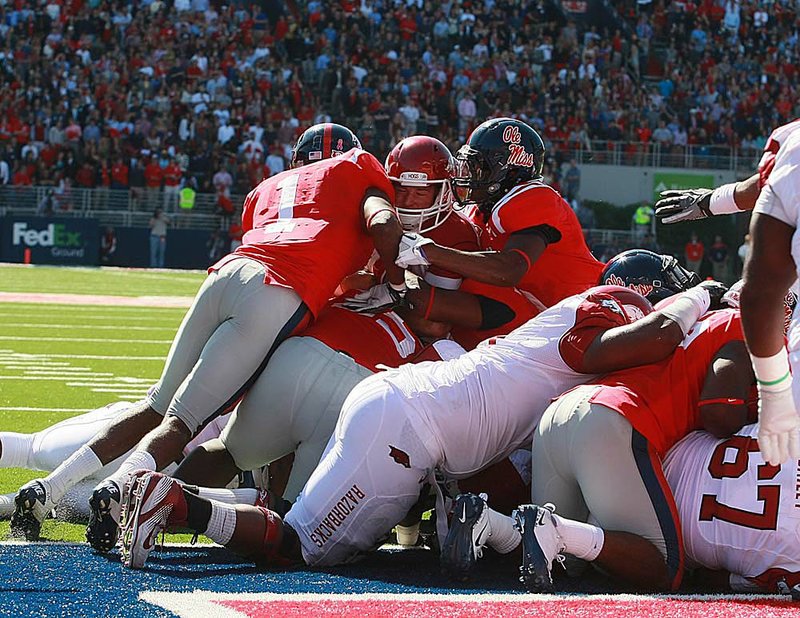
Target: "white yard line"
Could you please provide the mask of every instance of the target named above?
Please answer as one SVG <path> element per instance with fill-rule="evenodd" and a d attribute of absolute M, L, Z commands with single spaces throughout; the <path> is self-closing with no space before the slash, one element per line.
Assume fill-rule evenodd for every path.
<path fill-rule="evenodd" d="M 25 328 L 48 329 L 84 329 L 88 330 L 139 331 L 152 331 L 157 330 L 174 332 L 177 327 L 161 327 L 133 326 L 125 325 L 124 327 L 107 325 L 74 324 L 62 323 L 54 324 L 52 321 L 47 323 L 10 323 L 6 322 L 2 323 L 3 327 Z"/>
<path fill-rule="evenodd" d="M 140 296 L 136 297 L 109 295 L 81 294 L 23 293 L 0 292 L 0 302 L 15 303 L 85 305 L 110 306 L 118 307 L 123 306 L 169 308 L 188 308 L 193 301 L 193 297 L 185 296 Z"/>
<path fill-rule="evenodd" d="M 85 408 L 61 408 L 37 407 L 3 406 L 5 407 L 0 407 L 0 411 L 13 411 L 36 412 L 79 412 L 83 413 L 88 410 Z"/>
<path fill-rule="evenodd" d="M 42 342 L 80 342 L 103 343 L 158 344 L 171 344 L 173 340 L 129 339 L 90 338 L 70 337 L 65 338 L 55 337 L 28 337 L 6 336 L 0 336 L 0 341 L 19 341 Z"/>

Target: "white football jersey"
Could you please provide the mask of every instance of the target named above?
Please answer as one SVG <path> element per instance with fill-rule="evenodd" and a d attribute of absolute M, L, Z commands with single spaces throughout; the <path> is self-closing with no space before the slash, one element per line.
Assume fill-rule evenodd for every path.
<path fill-rule="evenodd" d="M 678 507 L 687 557 L 696 565 L 717 570 L 726 570 L 745 579 L 739 586 L 744 589 L 750 582 L 773 592 L 779 579 L 784 579 L 790 587 L 800 582 L 800 469 L 799 462 L 793 462 L 777 467 L 766 465 L 759 452 L 757 441 L 758 425 L 748 425 L 730 439 L 717 439 L 705 432 L 694 432 L 675 445 L 665 459 L 664 470 Z"/>
<path fill-rule="evenodd" d="M 433 436 L 438 445 L 443 462 L 439 469 L 452 478 L 464 478 L 502 459 L 521 446 L 529 447 L 538 422 L 551 400 L 573 387 L 584 383 L 595 377 L 575 371 L 582 349 L 596 337 L 598 331 L 626 324 L 628 319 L 618 301 L 607 295 L 588 292 L 567 299 L 548 309 L 504 337 L 484 341 L 474 350 L 448 361 L 407 365 L 383 374 L 381 378 L 403 397 L 409 418 L 422 434 Z"/>

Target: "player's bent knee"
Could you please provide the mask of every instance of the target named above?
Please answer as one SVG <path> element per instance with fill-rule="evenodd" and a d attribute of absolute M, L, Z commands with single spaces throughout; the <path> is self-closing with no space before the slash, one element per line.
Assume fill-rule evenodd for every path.
<path fill-rule="evenodd" d="M 259 568 L 292 567 L 302 563 L 302 553 L 299 538 L 295 531 L 289 524 L 285 523 L 277 513 L 261 506 L 257 507 L 265 519 L 265 528 L 262 543 L 258 546 L 253 548 L 253 552 L 248 557 L 254 560 Z"/>

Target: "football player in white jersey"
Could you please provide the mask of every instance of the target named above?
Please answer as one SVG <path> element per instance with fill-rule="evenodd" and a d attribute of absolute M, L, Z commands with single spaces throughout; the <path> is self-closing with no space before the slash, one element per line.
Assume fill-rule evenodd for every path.
<path fill-rule="evenodd" d="M 768 465 L 758 451 L 758 425 L 749 425 L 727 439 L 718 439 L 703 431 L 693 432 L 673 447 L 665 459 L 664 470 L 678 507 L 688 566 L 727 572 L 729 588 L 741 592 L 791 593 L 800 599 L 800 553 L 798 549 L 800 529 L 800 502 L 797 495 L 797 481 L 800 469 L 796 460 L 777 466 Z"/>
<path fill-rule="evenodd" d="M 123 559 L 128 566 L 142 568 L 156 535 L 163 529 L 203 519 L 202 532 L 236 552 L 273 566 L 303 561 L 310 565 L 339 565 L 376 546 L 406 514 L 437 467 L 450 478 L 465 478 L 505 457 L 521 445 L 529 443 L 539 418 L 553 397 L 604 372 L 667 357 L 710 303 L 709 293 L 702 285 L 683 293 L 670 307 L 633 322 L 651 310 L 644 299 L 626 288 L 608 287 L 568 298 L 502 338 L 491 339 L 455 360 L 404 366 L 366 378 L 350 393 L 343 407 L 332 442 L 284 521 L 276 513 L 252 507 L 231 508 L 201 499 L 182 490 L 176 481 L 158 474 L 137 474 L 124 510 Z M 499 551 L 517 539 L 492 538 L 489 543 Z M 446 533 L 445 516 L 438 517 L 440 538 Z M 210 528 L 223 531 L 215 539 Z"/>
<path fill-rule="evenodd" d="M 795 315 L 788 334 L 788 354 L 784 342 L 783 322 L 785 296 L 800 272 L 800 153 L 800 130 L 794 129 L 780 146 L 767 181 L 758 198 L 750 224 L 752 247 L 749 259 L 745 265 L 744 282 L 741 293 L 741 307 L 743 328 L 757 380 L 759 393 L 759 426 L 758 443 L 765 460 L 774 466 L 800 458 L 800 381 L 794 384 L 790 364 L 796 374 L 800 369 L 800 325 Z"/>

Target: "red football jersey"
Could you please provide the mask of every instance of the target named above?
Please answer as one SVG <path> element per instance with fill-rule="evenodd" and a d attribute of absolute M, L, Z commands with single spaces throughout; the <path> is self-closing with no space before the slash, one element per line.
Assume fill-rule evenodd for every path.
<path fill-rule="evenodd" d="M 308 336 L 317 339 L 329 347 L 351 357 L 360 365 L 377 372 L 377 364 L 396 367 L 411 361 L 422 349 L 423 345 L 401 318 L 392 311 L 374 315 L 359 314 L 340 307 L 329 305 L 324 310 L 317 321 L 303 332 L 303 336 Z"/>
<path fill-rule="evenodd" d="M 800 129 L 800 118 L 773 130 L 766 144 L 758 166 L 759 180 L 759 188 L 762 188 L 766 184 L 774 166 L 776 156 L 779 150 L 781 145 L 793 131 Z"/>
<path fill-rule="evenodd" d="M 316 316 L 344 277 L 362 268 L 367 262 L 374 249 L 364 221 L 362 205 L 369 189 L 377 189 L 393 200 L 393 188 L 382 166 L 370 153 L 354 148 L 344 155 L 286 171 L 263 181 L 245 199 L 242 216 L 243 244 L 212 268 L 217 268 L 236 257 L 248 257 L 263 263 L 268 269 L 265 283 L 292 288 Z"/>
<path fill-rule="evenodd" d="M 743 339 L 739 312 L 735 309 L 709 312 L 691 329 L 681 344 L 670 357 L 660 362 L 610 374 L 596 382 L 603 385 L 590 400 L 617 411 L 624 416 L 638 432 L 645 436 L 662 458 L 675 443 L 692 431 L 702 428 L 698 404 L 710 363 L 718 351 L 729 342 Z"/>
<path fill-rule="evenodd" d="M 497 328 L 481 330 L 475 329 L 469 329 L 454 325 L 450 333 L 451 338 L 467 350 L 472 350 L 482 341 L 489 338 L 505 335 L 537 315 L 545 309 L 544 305 L 530 294 L 513 287 L 499 287 L 466 279 L 461 286 L 461 291 L 483 296 L 505 304 L 514 314 L 513 319 Z"/>
<path fill-rule="evenodd" d="M 569 204 L 551 187 L 538 181 L 530 181 L 516 187 L 498 201 L 489 217 L 485 218 L 481 213 L 475 212 L 475 222 L 482 228 L 480 240 L 483 249 L 499 251 L 504 248 L 511 234 L 525 229 L 547 224 L 559 232 L 561 239 L 550 244 L 521 280 L 518 287 L 531 293 L 549 307 L 569 296 L 580 293 L 597 284 L 604 265 L 593 257 L 586 244 L 580 224 Z"/>

